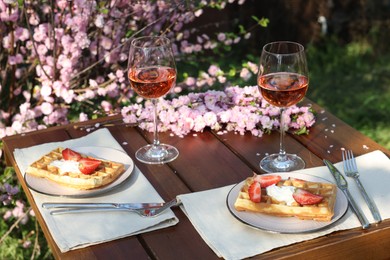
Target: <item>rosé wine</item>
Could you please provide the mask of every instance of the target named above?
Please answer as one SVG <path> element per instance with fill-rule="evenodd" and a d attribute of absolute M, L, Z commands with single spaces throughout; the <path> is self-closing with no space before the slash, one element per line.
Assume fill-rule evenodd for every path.
<path fill-rule="evenodd" d="M 258 83 L 262 96 L 271 104 L 280 107 L 288 107 L 297 103 L 304 98 L 308 87 L 308 78 L 305 76 L 296 73 L 280 72 L 263 75 L 259 77 Z"/>
<path fill-rule="evenodd" d="M 145 98 L 158 98 L 168 93 L 175 83 L 176 77 L 176 70 L 173 68 L 161 66 L 156 67 L 148 67 L 132 69 L 129 69 L 128 77 L 129 77 L 131 87 L 133 88 L 136 93 Z"/>

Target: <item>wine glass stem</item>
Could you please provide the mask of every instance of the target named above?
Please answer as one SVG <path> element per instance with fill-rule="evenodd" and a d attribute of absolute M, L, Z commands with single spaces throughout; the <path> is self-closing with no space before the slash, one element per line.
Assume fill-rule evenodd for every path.
<path fill-rule="evenodd" d="M 281 108 L 280 115 L 280 147 L 278 159 L 280 161 L 286 161 L 286 153 L 284 145 L 285 130 L 284 114 L 285 108 Z"/>
<path fill-rule="evenodd" d="M 154 135 L 153 144 L 154 148 L 157 148 L 160 144 L 158 130 L 158 122 L 157 105 L 158 99 L 154 98 L 152 101 L 154 108 Z"/>

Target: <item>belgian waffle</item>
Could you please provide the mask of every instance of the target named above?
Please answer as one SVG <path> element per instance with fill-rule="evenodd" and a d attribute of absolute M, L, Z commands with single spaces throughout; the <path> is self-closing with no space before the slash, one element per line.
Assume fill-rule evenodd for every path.
<path fill-rule="evenodd" d="M 331 220 L 334 214 L 334 208 L 336 200 L 337 189 L 336 185 L 329 183 L 312 182 L 290 178 L 286 180 L 282 180 L 275 185 L 279 186 L 293 186 L 310 192 L 311 193 L 323 196 L 323 199 L 320 203 L 312 205 L 301 205 L 295 201 L 292 205 L 287 205 L 284 201 L 280 202 L 267 195 L 265 187 L 261 189 L 261 201 L 258 203 L 252 202 L 249 197 L 248 190 L 253 181 L 253 177 L 246 179 L 245 183 L 241 189 L 234 205 L 237 211 L 248 211 L 268 214 L 276 216 L 287 217 L 295 217 L 306 220 L 329 221 Z"/>
<path fill-rule="evenodd" d="M 60 147 L 53 150 L 30 165 L 26 171 L 26 173 L 39 177 L 46 178 L 59 184 L 81 190 L 87 190 L 101 187 L 112 182 L 120 176 L 124 171 L 124 165 L 121 163 L 99 159 L 101 161 L 101 165 L 90 175 L 83 174 L 80 172 L 60 172 L 59 168 L 49 164 L 53 161 L 63 159 L 62 155 L 62 151 L 64 148 Z M 82 154 L 82 157 L 88 157 Z"/>

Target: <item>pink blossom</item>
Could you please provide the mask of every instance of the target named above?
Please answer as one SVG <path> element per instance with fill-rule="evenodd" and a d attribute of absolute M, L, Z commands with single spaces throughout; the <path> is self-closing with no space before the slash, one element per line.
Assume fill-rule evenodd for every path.
<path fill-rule="evenodd" d="M 26 248 L 24 249 L 29 248 L 30 248 L 32 244 L 33 243 L 29 240 L 25 240 L 27 241 L 24 241 L 22 246 L 24 247 L 22 248 Z"/>
<path fill-rule="evenodd" d="M 52 113 L 53 112 L 53 108 L 52 104 L 47 102 L 43 102 L 41 105 L 41 110 L 44 115 L 48 115 Z"/>
<path fill-rule="evenodd" d="M 218 76 L 217 78 L 219 83 L 224 84 L 226 81 L 226 77 L 222 76 Z"/>
<path fill-rule="evenodd" d="M 38 17 L 37 13 L 34 12 L 30 14 L 29 17 L 29 24 L 35 26 L 39 24 L 40 20 L 39 15 Z"/>
<path fill-rule="evenodd" d="M 222 111 L 218 114 L 222 123 L 226 123 L 230 121 L 230 113 L 231 115 L 230 111 Z"/>
<path fill-rule="evenodd" d="M 4 22 L 16 22 L 18 20 L 19 16 L 19 9 L 17 8 L 11 8 L 7 7 L 4 11 L 0 13 L 0 20 L 2 20 Z"/>
<path fill-rule="evenodd" d="M 82 111 L 79 115 L 79 120 L 80 122 L 87 121 L 89 119 L 87 114 L 83 112 Z"/>
<path fill-rule="evenodd" d="M 205 113 L 203 117 L 204 119 L 204 123 L 208 126 L 212 126 L 216 124 L 217 122 L 217 117 L 215 113 L 213 112 L 209 112 Z"/>
<path fill-rule="evenodd" d="M 47 47 L 43 44 L 39 44 L 41 45 L 38 45 L 37 50 L 38 55 L 43 56 L 48 52 L 48 51 Z"/>
<path fill-rule="evenodd" d="M 8 220 L 11 216 L 12 218 L 12 211 L 11 210 L 7 210 L 3 216 L 3 219 L 6 220 Z"/>
<path fill-rule="evenodd" d="M 218 72 L 219 73 L 221 71 L 219 67 L 215 65 L 211 65 L 208 70 L 208 73 L 212 76 L 216 76 Z"/>
<path fill-rule="evenodd" d="M 29 39 L 29 32 L 26 28 L 18 27 L 17 27 L 14 34 L 15 34 L 15 36 L 16 40 L 25 41 Z"/>
<path fill-rule="evenodd" d="M 255 74 L 259 73 L 258 72 L 258 65 L 249 61 L 248 63 L 247 61 L 247 65 L 251 72 Z"/>
<path fill-rule="evenodd" d="M 48 84 L 43 84 L 41 88 L 40 92 L 42 96 L 46 97 L 50 95 L 51 95 L 52 91 L 51 85 L 50 87 Z"/>
<path fill-rule="evenodd" d="M 232 45 L 233 41 L 233 40 L 229 38 L 230 39 L 225 40 L 224 43 L 224 44 L 230 46 L 228 45 Z"/>
<path fill-rule="evenodd" d="M 33 37 L 36 42 L 42 42 L 46 39 L 48 31 L 48 24 L 41 24 L 36 28 L 35 27 L 34 32 Z"/>
<path fill-rule="evenodd" d="M 248 69 L 246 68 L 242 68 L 241 72 L 240 73 L 240 77 L 244 79 L 246 81 L 250 79 L 252 75 Z"/>
<path fill-rule="evenodd" d="M 78 32 L 75 37 L 75 40 L 80 48 L 83 49 L 88 48 L 90 44 L 90 40 L 88 38 L 87 34 L 84 32 Z"/>
<path fill-rule="evenodd" d="M 11 36 L 8 35 L 4 36 L 2 43 L 2 44 L 5 49 L 9 49 L 11 47 L 10 45 L 11 41 L 10 43 L 10 37 Z"/>
<path fill-rule="evenodd" d="M 203 12 L 203 10 L 202 9 L 198 9 L 198 10 L 194 12 L 194 15 L 197 17 L 201 16 Z"/>
<path fill-rule="evenodd" d="M 202 132 L 203 130 L 206 126 L 206 124 L 203 117 L 200 115 L 198 115 L 194 120 L 194 125 L 193 130 L 197 132 Z"/>
<path fill-rule="evenodd" d="M 195 85 L 196 81 L 195 78 L 191 77 L 187 77 L 185 81 L 185 84 L 189 86 L 191 86 Z"/>
<path fill-rule="evenodd" d="M 101 45 L 104 49 L 109 50 L 112 48 L 113 43 L 111 39 L 107 37 L 103 36 L 101 38 Z"/>
<path fill-rule="evenodd" d="M 101 28 L 103 28 L 104 24 L 104 20 L 103 15 L 100 14 L 96 16 L 94 23 L 96 26 L 96 27 Z"/>
<path fill-rule="evenodd" d="M 64 88 L 62 88 L 60 94 L 60 96 L 64 99 L 65 103 L 69 104 L 73 101 L 74 95 L 74 91 L 72 90 L 68 90 Z"/>
<path fill-rule="evenodd" d="M 19 64 L 23 62 L 23 56 L 21 54 L 17 54 L 14 56 L 8 56 L 8 63 L 11 65 L 15 65 Z"/>
<path fill-rule="evenodd" d="M 63 10 L 67 7 L 68 3 L 67 2 L 69 1 L 65 0 L 57 0 L 56 3 L 57 1 L 57 6 L 62 10 Z"/>
<path fill-rule="evenodd" d="M 110 112 L 112 110 L 112 106 L 110 102 L 109 104 L 109 102 L 105 100 L 101 102 L 101 105 L 104 111 L 106 112 Z"/>
<path fill-rule="evenodd" d="M 72 66 L 72 62 L 67 56 L 63 55 L 59 55 L 57 63 L 59 68 L 71 68 Z"/>
<path fill-rule="evenodd" d="M 220 42 L 222 42 L 226 40 L 226 34 L 224 33 L 218 33 L 217 37 Z"/>

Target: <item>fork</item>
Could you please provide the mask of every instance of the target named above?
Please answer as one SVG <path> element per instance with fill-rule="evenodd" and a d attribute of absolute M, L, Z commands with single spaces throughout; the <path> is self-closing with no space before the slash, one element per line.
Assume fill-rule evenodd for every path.
<path fill-rule="evenodd" d="M 73 208 L 57 210 L 54 210 L 49 213 L 52 215 L 66 214 L 73 213 L 84 213 L 88 212 L 105 211 L 124 211 L 137 213 L 139 215 L 143 217 L 155 217 L 161 214 L 171 207 L 178 205 L 178 202 L 176 198 L 166 203 L 162 206 L 161 207 L 141 208 L 116 207 L 99 207 L 93 208 L 95 207 L 79 208 Z"/>
<path fill-rule="evenodd" d="M 375 222 L 376 223 L 380 223 L 382 220 L 379 212 L 374 202 L 368 195 L 359 178 L 359 173 L 357 167 L 356 161 L 354 157 L 353 153 L 351 150 L 345 151 L 347 150 L 343 150 L 342 153 L 343 165 L 345 174 L 349 177 L 352 177 L 355 181 L 363 197 L 367 203 L 368 206 L 374 218 Z"/>

